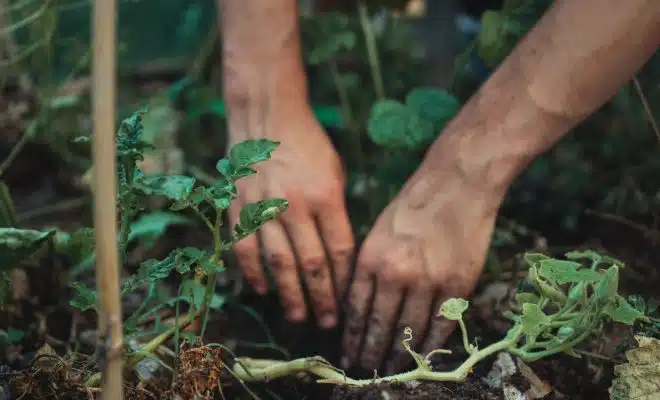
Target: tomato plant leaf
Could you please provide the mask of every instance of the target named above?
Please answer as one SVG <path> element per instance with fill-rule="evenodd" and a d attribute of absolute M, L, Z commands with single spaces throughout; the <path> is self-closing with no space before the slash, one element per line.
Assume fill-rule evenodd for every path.
<path fill-rule="evenodd" d="M 178 201 L 186 199 L 192 192 L 195 182 L 195 178 L 186 176 L 172 175 L 155 175 L 142 177 L 136 184 L 144 193 L 146 195 L 159 195 L 164 196 L 171 200 Z"/>
<path fill-rule="evenodd" d="M 540 261 L 539 275 L 545 278 L 556 282 L 561 285 L 570 282 L 594 282 L 599 280 L 601 276 L 598 272 L 590 269 L 580 269 L 582 264 L 572 261 L 552 259 L 548 259 Z"/>
<path fill-rule="evenodd" d="M 81 283 L 75 282 L 70 285 L 74 289 L 75 293 L 73 297 L 69 302 L 71 306 L 76 308 L 83 312 L 92 309 L 96 309 L 98 302 L 98 296 L 96 290 L 89 288 L 85 285 Z"/>
<path fill-rule="evenodd" d="M 239 223 L 234 227 L 239 240 L 244 237 L 255 232 L 268 221 L 275 219 L 288 208 L 288 201 L 284 199 L 269 199 L 244 205 L 239 214 Z"/>
<path fill-rule="evenodd" d="M 9 270 L 15 267 L 21 262 L 29 258 L 37 252 L 45 242 L 55 235 L 56 230 L 42 231 L 28 229 L 6 228 L 0 228 L 0 269 Z"/>
<path fill-rule="evenodd" d="M 193 264 L 208 256 L 205 252 L 196 248 L 188 247 L 175 249 L 165 258 L 161 260 L 150 259 L 141 264 L 136 274 L 125 282 L 123 290 L 124 293 L 130 292 L 142 284 L 156 282 L 169 276 L 174 269 L 181 274 L 189 272 Z"/>

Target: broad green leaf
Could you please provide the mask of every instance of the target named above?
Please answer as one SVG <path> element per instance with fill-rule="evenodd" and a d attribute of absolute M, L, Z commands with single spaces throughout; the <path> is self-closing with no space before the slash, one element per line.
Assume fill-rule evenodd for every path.
<path fill-rule="evenodd" d="M 492 67 L 500 63 L 508 51 L 506 44 L 506 17 L 501 12 L 495 11 L 485 11 L 481 16 L 481 29 L 476 38 L 477 44 L 477 51 L 479 55 L 484 61 L 488 65 Z"/>
<path fill-rule="evenodd" d="M 239 215 L 239 224 L 236 225 L 235 230 L 239 240 L 246 236 L 255 232 L 268 221 L 276 219 L 278 216 L 288 208 L 288 201 L 284 199 L 269 199 L 253 203 L 249 203 L 243 206 Z"/>
<path fill-rule="evenodd" d="M 56 230 L 42 231 L 27 229 L 5 228 L 0 228 L 0 269 L 5 270 L 9 270 L 17 266 L 20 262 L 24 261 L 36 253 L 44 243 L 56 233 Z"/>
<path fill-rule="evenodd" d="M 449 320 L 456 321 L 462 319 L 462 315 L 467 309 L 469 305 L 469 302 L 461 298 L 450 298 L 443 302 L 441 306 L 439 311 L 439 315 Z"/>
<path fill-rule="evenodd" d="M 184 248 L 178 248 L 172 251 L 165 259 L 161 260 L 150 259 L 142 263 L 139 268 L 137 273 L 130 279 L 126 281 L 123 291 L 128 292 L 145 283 L 151 283 L 167 278 L 173 270 L 183 274 L 189 271 L 193 264 L 207 256 L 204 252 L 196 248 L 190 247 Z"/>
<path fill-rule="evenodd" d="M 158 239 L 164 235 L 168 227 L 175 225 L 188 225 L 192 222 L 187 218 L 179 214 L 157 211 L 141 215 L 142 216 L 132 223 L 129 236 L 129 241 L 136 240 L 136 239 L 145 241 L 150 246 Z"/>
<path fill-rule="evenodd" d="M 200 267 L 202 271 L 203 271 L 207 274 L 221 272 L 225 270 L 224 262 L 220 261 L 221 262 L 216 262 L 213 257 L 207 257 L 209 258 L 205 259 L 203 263 L 201 263 Z"/>
<path fill-rule="evenodd" d="M 609 389 L 610 400 L 655 400 L 660 399 L 660 340 L 651 337 L 639 336 L 635 337 L 639 347 L 627 351 L 626 356 L 628 362 L 614 367 L 615 376 Z"/>
<path fill-rule="evenodd" d="M 527 303 L 531 303 L 536 304 L 540 301 L 540 297 L 535 294 L 531 293 L 524 292 L 522 293 L 517 293 L 515 296 L 516 302 L 521 305 Z"/>
<path fill-rule="evenodd" d="M 549 259 L 540 261 L 539 274 L 545 278 L 561 285 L 570 282 L 594 282 L 600 279 L 601 275 L 596 271 L 589 269 L 580 269 L 583 264 L 571 261 L 552 259 Z"/>
<path fill-rule="evenodd" d="M 13 344 L 17 343 L 21 341 L 25 335 L 25 333 L 23 330 L 11 328 L 8 328 L 5 330 L 0 329 L 0 343 L 5 344 Z"/>
<path fill-rule="evenodd" d="M 595 300 L 609 299 L 613 299 L 617 294 L 618 290 L 619 278 L 618 267 L 615 265 L 607 269 L 601 277 L 595 287 L 595 292 L 593 296 Z"/>
<path fill-rule="evenodd" d="M 76 308 L 83 312 L 84 312 L 90 309 L 96 309 L 98 302 L 98 296 L 96 290 L 89 288 L 81 283 L 75 282 L 70 285 L 74 289 L 75 293 L 73 297 L 69 302 L 71 306 Z"/>
<path fill-rule="evenodd" d="M 617 295 L 615 302 L 611 302 L 607 304 L 603 311 L 607 315 L 611 317 L 616 322 L 617 322 L 629 325 L 633 325 L 636 320 L 649 321 L 648 317 L 642 312 L 632 306 L 621 296 Z"/>
<path fill-rule="evenodd" d="M 406 97 L 406 105 L 416 112 L 421 118 L 431 123 L 435 134 L 439 134 L 442 130 L 447 122 L 453 118 L 457 113 L 460 107 L 459 101 L 447 91 L 431 88 L 422 87 L 413 89 Z"/>
<path fill-rule="evenodd" d="M 531 303 L 523 303 L 523 309 L 521 319 L 522 326 L 523 332 L 529 335 L 534 335 L 541 331 L 550 321 L 549 317 L 540 309 L 538 305 Z"/>
<path fill-rule="evenodd" d="M 173 175 L 155 175 L 153 176 L 146 176 L 139 180 L 136 184 L 146 195 L 159 195 L 164 196 L 171 200 L 178 201 L 186 199 L 191 194 L 196 179 L 192 177 Z"/>
<path fill-rule="evenodd" d="M 249 167 L 257 163 L 271 159 L 271 153 L 279 146 L 280 142 L 267 139 L 249 139 L 233 145 L 229 152 L 229 159 L 237 172 L 242 168 Z"/>
<path fill-rule="evenodd" d="M 551 258 L 541 253 L 525 253 L 523 256 L 524 261 L 531 267 L 535 265 L 541 261 L 544 260 L 550 259 Z"/>
<path fill-rule="evenodd" d="M 236 198 L 237 190 L 234 183 L 225 180 L 221 180 L 211 187 L 204 187 L 203 194 L 205 200 L 217 210 L 224 210 L 228 209 L 233 199 Z"/>
<path fill-rule="evenodd" d="M 420 117 L 417 113 L 409 107 L 397 101 L 387 99 L 378 101 L 373 104 L 368 122 L 367 131 L 368 135 L 373 142 L 386 148 L 393 149 L 402 149 L 412 151 L 422 149 L 433 141 L 433 139 L 437 136 L 432 123 Z"/>

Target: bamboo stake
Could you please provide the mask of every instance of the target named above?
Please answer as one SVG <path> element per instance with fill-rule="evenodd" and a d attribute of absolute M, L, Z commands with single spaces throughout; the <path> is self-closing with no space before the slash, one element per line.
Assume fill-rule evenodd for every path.
<path fill-rule="evenodd" d="M 119 286 L 120 271 L 118 260 L 116 213 L 116 160 L 115 133 L 116 91 L 116 0 L 95 0 L 93 4 L 93 49 L 92 78 L 94 133 L 93 140 L 94 186 L 94 221 L 97 259 L 96 266 L 96 280 L 100 298 L 99 329 L 99 337 L 105 338 L 105 358 L 103 363 L 102 400 L 119 400 L 123 399 L 122 382 L 122 323 Z"/>

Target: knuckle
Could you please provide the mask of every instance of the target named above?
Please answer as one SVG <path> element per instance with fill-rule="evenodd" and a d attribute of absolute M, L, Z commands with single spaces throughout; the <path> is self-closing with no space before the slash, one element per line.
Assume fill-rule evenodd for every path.
<path fill-rule="evenodd" d="M 345 244 L 341 245 L 337 245 L 333 246 L 329 249 L 329 254 L 332 261 L 336 264 L 343 264 L 350 263 L 351 258 L 353 257 L 354 251 L 354 246 L 351 244 Z"/>
<path fill-rule="evenodd" d="M 266 258 L 268 265 L 272 270 L 276 272 L 293 267 L 295 264 L 294 260 L 292 256 L 283 252 L 273 252 L 275 253 L 268 254 Z"/>
<path fill-rule="evenodd" d="M 300 266 L 303 272 L 314 277 L 317 277 L 321 275 L 325 269 L 327 263 L 325 257 L 319 254 L 314 254 L 301 257 L 301 264 Z"/>
<path fill-rule="evenodd" d="M 407 263 L 401 262 L 386 261 L 380 270 L 381 279 L 389 283 L 397 283 L 401 284 L 414 283 L 419 281 L 421 277 L 420 277 L 416 268 L 411 268 Z"/>

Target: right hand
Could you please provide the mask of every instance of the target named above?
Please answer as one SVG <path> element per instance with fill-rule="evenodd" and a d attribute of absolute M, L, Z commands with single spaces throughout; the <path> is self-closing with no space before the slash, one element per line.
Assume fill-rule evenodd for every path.
<path fill-rule="evenodd" d="M 303 322 L 307 317 L 308 309 L 303 296 L 302 283 L 306 284 L 319 325 L 328 328 L 335 326 L 338 319 L 338 297 L 345 291 L 353 253 L 354 241 L 350 223 L 347 215 L 344 196 L 344 178 L 341 162 L 329 139 L 309 109 L 275 117 L 263 124 L 263 137 L 282 142 L 272 155 L 272 159 L 256 166 L 257 173 L 238 182 L 238 196 L 229 209 L 229 218 L 232 226 L 238 222 L 240 209 L 246 203 L 274 197 L 288 199 L 289 207 L 279 218 L 264 225 L 255 235 L 249 236 L 236 243 L 234 248 L 239 263 L 249 284 L 260 294 L 267 293 L 267 285 L 260 259 L 261 251 L 274 277 L 287 319 L 292 322 Z M 230 145 L 253 136 L 255 132 L 242 132 L 242 127 L 233 128 L 230 120 Z"/>

